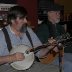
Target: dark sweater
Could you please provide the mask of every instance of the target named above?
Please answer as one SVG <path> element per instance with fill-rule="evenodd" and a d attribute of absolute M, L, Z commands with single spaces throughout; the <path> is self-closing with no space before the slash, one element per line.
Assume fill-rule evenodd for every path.
<path fill-rule="evenodd" d="M 46 43 L 48 40 L 48 38 L 52 37 L 56 38 L 58 36 L 62 35 L 64 33 L 64 29 L 63 25 L 57 24 L 55 25 L 48 21 L 43 21 L 45 22 L 41 22 L 43 23 L 39 25 L 36 32 L 37 36 L 38 36 L 42 43 Z"/>

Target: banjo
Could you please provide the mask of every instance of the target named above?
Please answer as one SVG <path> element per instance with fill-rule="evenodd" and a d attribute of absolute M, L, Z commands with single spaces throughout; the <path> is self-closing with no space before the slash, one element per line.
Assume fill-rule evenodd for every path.
<path fill-rule="evenodd" d="M 12 67 L 18 70 L 25 70 L 29 68 L 30 68 L 34 61 L 34 52 L 26 53 L 26 51 L 30 48 L 28 46 L 24 45 L 16 45 L 18 46 L 14 46 L 10 52 L 10 54 L 15 54 L 13 53 L 19 52 L 24 53 L 25 59 L 22 61 L 17 61 L 10 64 Z"/>
<path fill-rule="evenodd" d="M 25 59 L 22 61 L 16 61 L 9 64 L 14 68 L 18 70 L 25 70 L 31 67 L 33 63 L 35 58 L 34 53 L 38 52 L 40 49 L 48 47 L 46 46 L 48 45 L 43 45 L 36 48 L 33 48 L 29 50 L 30 47 L 26 45 L 23 44 L 15 46 L 11 49 L 10 54 L 15 54 L 13 53 L 19 52 L 24 53 Z"/>

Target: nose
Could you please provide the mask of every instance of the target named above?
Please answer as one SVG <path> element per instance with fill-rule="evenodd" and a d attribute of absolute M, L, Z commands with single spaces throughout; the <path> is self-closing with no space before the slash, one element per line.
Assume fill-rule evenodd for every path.
<path fill-rule="evenodd" d="M 56 15 L 59 16 L 60 16 L 60 12 L 57 12 Z"/>

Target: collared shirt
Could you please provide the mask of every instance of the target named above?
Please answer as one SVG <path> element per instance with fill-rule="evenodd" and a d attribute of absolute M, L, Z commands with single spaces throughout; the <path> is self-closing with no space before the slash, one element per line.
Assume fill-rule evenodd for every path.
<path fill-rule="evenodd" d="M 7 26 L 6 28 L 7 30 L 11 41 L 12 47 L 18 45 L 23 44 L 29 46 L 31 48 L 32 48 L 31 44 L 29 40 L 26 35 L 26 33 L 23 33 L 20 37 L 15 35 L 12 31 L 11 32 L 10 26 Z M 9 54 L 9 53 L 5 39 L 4 35 L 1 29 L 0 32 L 0 56 L 4 56 Z M 36 35 L 31 28 L 27 27 L 27 29 L 31 37 L 33 44 L 34 48 L 38 47 L 39 46 L 43 44 L 41 42 Z"/>

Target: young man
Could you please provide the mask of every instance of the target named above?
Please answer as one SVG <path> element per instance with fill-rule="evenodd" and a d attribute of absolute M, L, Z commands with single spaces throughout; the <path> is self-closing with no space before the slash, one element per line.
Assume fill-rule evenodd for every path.
<path fill-rule="evenodd" d="M 62 35 L 65 33 L 64 26 L 59 24 L 61 18 L 60 15 L 62 9 L 63 11 L 63 7 L 57 4 L 51 3 L 49 3 L 46 7 L 43 13 L 47 16 L 47 20 L 46 18 L 42 23 L 43 24 L 40 24 L 36 32 L 37 36 L 38 36 L 42 43 L 45 43 L 49 40 L 47 39 L 52 37 L 56 39 L 60 39 L 61 40 Z M 72 71 L 71 65 L 72 65 L 71 61 L 72 61 L 71 56 L 72 58 L 72 54 L 68 53 L 65 53 L 64 56 L 64 72 L 70 72 L 71 69 Z M 57 61 L 54 62 L 57 63 Z M 66 65 L 67 64 L 69 65 Z M 70 64 L 70 63 L 71 63 L 71 64 Z"/>

